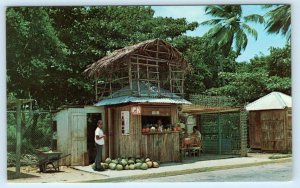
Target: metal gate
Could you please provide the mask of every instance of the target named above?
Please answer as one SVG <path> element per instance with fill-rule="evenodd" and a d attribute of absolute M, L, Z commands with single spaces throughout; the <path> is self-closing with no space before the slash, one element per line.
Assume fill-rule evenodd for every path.
<path fill-rule="evenodd" d="M 202 136 L 203 144 L 203 148 L 205 153 L 220 154 L 238 154 L 241 149 L 241 143 L 240 120 L 240 113 L 238 112 L 230 113 L 220 113 L 202 114 L 198 116 L 198 120 Z"/>

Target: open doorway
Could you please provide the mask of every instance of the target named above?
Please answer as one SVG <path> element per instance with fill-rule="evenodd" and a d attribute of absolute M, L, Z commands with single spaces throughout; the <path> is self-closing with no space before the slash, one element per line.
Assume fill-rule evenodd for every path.
<path fill-rule="evenodd" d="M 100 113 L 87 113 L 87 148 L 89 159 L 89 164 L 92 164 L 94 162 L 96 153 L 95 148 L 95 143 L 94 138 L 95 130 L 97 126 L 97 122 L 98 120 L 102 120 L 102 114 Z"/>

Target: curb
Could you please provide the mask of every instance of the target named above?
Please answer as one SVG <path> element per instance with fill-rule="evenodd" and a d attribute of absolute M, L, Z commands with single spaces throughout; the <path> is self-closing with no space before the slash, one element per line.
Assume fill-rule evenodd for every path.
<path fill-rule="evenodd" d="M 198 168 L 189 169 L 174 171 L 162 172 L 158 172 L 149 174 L 131 175 L 119 177 L 106 178 L 93 180 L 83 181 L 75 181 L 78 183 L 92 183 L 111 182 L 113 183 L 118 182 L 122 182 L 130 180 L 146 179 L 159 177 L 163 177 L 180 175 L 196 173 L 202 172 L 206 172 L 220 170 L 230 169 L 247 167 L 254 166 L 258 166 L 267 164 L 278 163 L 282 163 L 289 162 L 293 159 L 291 158 L 286 158 L 282 159 L 273 159 L 269 161 L 266 161 L 254 163 L 239 164 L 231 165 L 218 166 Z"/>

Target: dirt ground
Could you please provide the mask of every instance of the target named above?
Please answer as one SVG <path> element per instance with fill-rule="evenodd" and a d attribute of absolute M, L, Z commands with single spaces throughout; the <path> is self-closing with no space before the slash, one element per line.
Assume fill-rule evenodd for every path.
<path fill-rule="evenodd" d="M 79 180 L 79 179 L 83 181 L 87 180 L 91 180 L 103 177 L 104 176 L 99 174 L 93 173 L 85 172 L 71 168 L 72 167 L 61 166 L 59 172 L 50 169 L 45 173 L 40 172 L 40 171 L 37 167 L 31 166 L 24 166 L 26 167 L 21 167 L 21 178 L 16 179 L 15 176 L 15 168 L 13 167 L 7 168 L 7 183 L 65 183 L 63 182 L 68 183 L 74 182 Z"/>

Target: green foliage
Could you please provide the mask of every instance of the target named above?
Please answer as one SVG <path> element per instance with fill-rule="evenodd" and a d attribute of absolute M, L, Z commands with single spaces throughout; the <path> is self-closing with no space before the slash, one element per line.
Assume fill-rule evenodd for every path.
<path fill-rule="evenodd" d="M 240 105 L 244 104 L 244 103 L 253 101 L 273 91 L 279 91 L 291 95 L 291 50 L 289 45 L 283 48 L 270 48 L 270 55 L 266 56 L 256 57 L 251 60 L 250 64 L 246 63 L 241 63 L 238 67 L 236 73 L 228 72 L 224 72 L 219 74 L 227 83 L 224 87 L 212 88 L 206 91 L 209 94 L 219 95 L 221 94 L 232 97 L 236 99 Z"/>
<path fill-rule="evenodd" d="M 268 11 L 265 15 L 267 18 L 265 29 L 270 33 L 277 33 L 275 34 L 281 33 L 281 34 L 286 36 L 289 41 L 291 37 L 291 6 L 289 5 L 275 5 L 271 6 L 269 5 L 264 7 L 267 8 L 274 7 L 274 8 Z"/>
<path fill-rule="evenodd" d="M 90 104 L 94 102 L 94 81 L 90 78 L 86 78 L 82 73 L 86 66 L 105 56 L 114 50 L 146 40 L 156 38 L 160 38 L 168 41 L 178 49 L 192 66 L 192 71 L 188 73 L 185 83 L 185 93 L 190 94 L 205 92 L 211 94 L 226 95 L 234 97 L 241 103 L 248 102 L 274 90 L 280 91 L 290 94 L 291 82 L 290 76 L 291 72 L 291 65 L 290 46 L 284 49 L 270 48 L 271 55 L 256 57 L 248 63 L 242 63 L 238 64 L 235 60 L 241 51 L 247 47 L 247 34 L 257 37 L 257 32 L 246 23 L 251 22 L 263 23 L 263 18 L 258 15 L 250 15 L 242 17 L 242 10 L 240 5 L 221 5 L 219 6 L 206 6 L 206 13 L 217 17 L 202 23 L 202 25 L 212 25 L 211 30 L 202 37 L 191 37 L 185 36 L 186 31 L 198 28 L 198 22 L 189 23 L 183 18 L 178 19 L 158 17 L 154 17 L 154 11 L 148 6 L 104 6 L 72 7 L 26 7 L 18 8 L 14 7 L 8 8 L 6 13 L 7 23 L 7 90 L 8 98 L 33 98 L 37 100 L 41 108 L 54 108 L 67 104 Z M 234 45 L 236 52 L 232 51 Z"/>
<path fill-rule="evenodd" d="M 222 70 L 232 72 L 230 71 L 235 71 L 236 63 L 234 60 L 236 55 L 232 52 L 227 58 L 223 55 L 221 50 L 215 50 L 213 44 L 208 43 L 211 41 L 207 38 L 181 36 L 174 39 L 172 43 L 178 50 L 182 52 L 185 58 L 192 66 L 192 71 L 188 73 L 185 82 L 185 93 L 189 94 L 202 93 L 207 89 L 214 87 L 219 87 L 222 83 L 218 76 L 218 72 Z"/>
<path fill-rule="evenodd" d="M 86 66 L 103 57 L 114 50 L 146 40 L 157 38 L 168 40 L 172 40 L 177 37 L 182 35 L 188 30 L 193 30 L 199 25 L 195 22 L 189 23 L 183 18 L 179 19 L 154 17 L 154 11 L 148 6 L 91 6 L 87 7 L 36 7 L 8 8 L 6 13 L 7 21 L 7 93 L 11 93 L 18 98 L 35 98 L 39 103 L 40 107 L 47 108 L 55 108 L 62 105 L 69 104 L 89 104 L 94 102 L 94 82 L 91 78 L 86 78 L 82 73 Z"/>
<path fill-rule="evenodd" d="M 37 112 L 29 113 L 28 111 L 21 114 L 23 124 L 21 125 L 22 143 L 22 153 L 35 153 L 35 149 L 43 147 L 47 147 L 51 146 L 52 132 L 51 126 L 52 122 L 52 115 L 49 113 L 41 113 Z M 16 112 L 11 111 L 7 113 L 7 140 L 8 152 L 16 152 Z"/>

